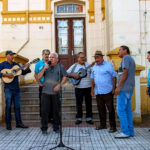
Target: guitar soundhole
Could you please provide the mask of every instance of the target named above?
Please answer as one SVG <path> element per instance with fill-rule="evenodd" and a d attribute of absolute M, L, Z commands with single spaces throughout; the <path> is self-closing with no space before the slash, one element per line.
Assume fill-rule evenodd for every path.
<path fill-rule="evenodd" d="M 16 70 L 13 70 L 12 73 L 15 74 L 16 72 Z"/>

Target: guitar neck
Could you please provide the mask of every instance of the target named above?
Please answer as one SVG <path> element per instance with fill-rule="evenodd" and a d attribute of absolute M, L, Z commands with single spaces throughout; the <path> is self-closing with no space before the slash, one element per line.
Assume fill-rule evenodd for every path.
<path fill-rule="evenodd" d="M 32 63 L 28 63 L 22 66 L 17 69 L 16 68 L 16 72 L 25 68 L 26 66 L 31 64 Z"/>

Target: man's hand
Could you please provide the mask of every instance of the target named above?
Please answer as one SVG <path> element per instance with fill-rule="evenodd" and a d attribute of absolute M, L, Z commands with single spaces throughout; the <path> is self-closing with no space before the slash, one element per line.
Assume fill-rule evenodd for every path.
<path fill-rule="evenodd" d="M 119 95 L 120 91 L 120 88 L 118 86 L 115 90 L 115 94 L 118 95 Z"/>
<path fill-rule="evenodd" d="M 60 84 L 59 84 L 55 86 L 54 91 L 54 92 L 58 92 L 60 89 Z"/>
<path fill-rule="evenodd" d="M 79 79 L 80 77 L 80 75 L 79 74 L 75 74 L 74 77 L 74 79 Z"/>
<path fill-rule="evenodd" d="M 26 67 L 26 70 L 30 70 L 30 65 L 29 63 Z"/>
<path fill-rule="evenodd" d="M 14 78 L 14 75 L 11 73 L 7 74 L 3 74 L 3 77 L 12 78 Z"/>
<path fill-rule="evenodd" d="M 46 70 L 50 67 L 49 66 L 47 63 L 44 67 L 44 70 Z"/>
<path fill-rule="evenodd" d="M 147 86 L 146 93 L 148 95 L 149 95 L 148 91 L 148 87 Z"/>
<path fill-rule="evenodd" d="M 115 93 L 115 89 L 113 89 L 112 92 L 113 96 Z"/>
<path fill-rule="evenodd" d="M 94 91 L 95 90 L 91 90 L 91 96 L 94 97 L 95 96 Z"/>

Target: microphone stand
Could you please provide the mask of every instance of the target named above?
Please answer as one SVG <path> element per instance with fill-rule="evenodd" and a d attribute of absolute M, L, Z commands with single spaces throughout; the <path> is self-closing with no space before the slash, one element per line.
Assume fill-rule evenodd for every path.
<path fill-rule="evenodd" d="M 59 95 L 60 107 L 59 111 L 60 125 L 60 139 L 59 137 L 60 143 L 58 145 L 48 150 L 52 150 L 58 148 L 56 147 L 61 148 L 59 147 L 66 148 L 71 150 L 75 150 L 67 146 L 65 146 L 62 140 L 62 93 L 61 78 L 61 65 L 59 62 L 58 66 L 59 64 L 59 82 L 60 86 Z"/>

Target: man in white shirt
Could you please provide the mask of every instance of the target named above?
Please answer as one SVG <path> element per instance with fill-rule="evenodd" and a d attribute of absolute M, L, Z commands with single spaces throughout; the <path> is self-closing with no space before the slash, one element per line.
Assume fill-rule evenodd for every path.
<path fill-rule="evenodd" d="M 81 79 L 80 83 L 79 84 L 75 86 L 76 105 L 77 114 L 76 115 L 76 122 L 75 122 L 77 125 L 81 123 L 82 123 L 83 112 L 82 109 L 83 98 L 85 98 L 86 110 L 86 122 L 89 124 L 93 124 L 92 117 L 92 98 L 90 92 L 91 94 L 91 88 L 90 71 L 90 66 L 88 62 L 86 62 L 85 54 L 83 52 L 79 52 L 77 56 L 77 63 L 73 64 L 67 71 L 68 75 L 68 77 L 76 79 L 78 79 L 80 78 L 80 74 L 74 74 L 76 73 L 80 70 L 78 69 L 84 68 L 82 69 L 87 69 L 87 76 Z M 88 66 L 88 70 L 87 68 Z"/>

